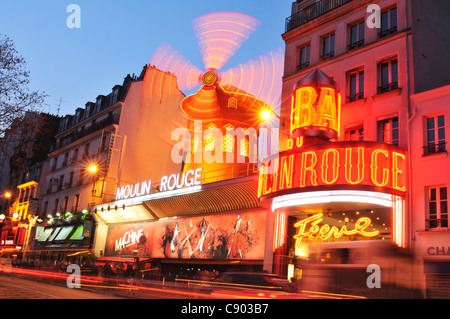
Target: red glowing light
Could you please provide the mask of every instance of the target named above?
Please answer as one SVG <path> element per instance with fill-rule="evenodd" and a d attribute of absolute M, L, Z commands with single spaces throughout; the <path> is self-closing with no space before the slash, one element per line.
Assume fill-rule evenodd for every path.
<path fill-rule="evenodd" d="M 357 187 L 378 190 L 382 187 L 387 193 L 396 194 L 402 196 L 406 190 L 406 158 L 403 150 L 394 146 L 370 142 L 335 142 L 328 148 L 314 146 L 295 149 L 280 153 L 278 157 L 263 164 L 260 170 L 258 196 L 275 196 L 283 192 L 296 192 L 313 188 L 335 186 L 349 187 L 353 189 Z M 273 174 L 268 174 L 269 169 L 272 165 L 276 166 Z"/>

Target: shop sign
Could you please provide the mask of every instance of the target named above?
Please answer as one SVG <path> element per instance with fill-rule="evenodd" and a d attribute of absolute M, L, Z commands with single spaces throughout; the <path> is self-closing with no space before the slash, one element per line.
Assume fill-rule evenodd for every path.
<path fill-rule="evenodd" d="M 323 214 L 316 214 L 301 221 L 294 224 L 294 227 L 298 228 L 298 233 L 294 237 L 296 240 L 296 248 L 300 247 L 301 242 L 303 238 L 307 238 L 310 240 L 317 240 L 319 239 L 325 241 L 332 237 L 337 239 L 343 236 L 353 236 L 358 235 L 366 237 L 373 237 L 379 235 L 379 231 L 374 231 L 370 232 L 365 229 L 371 225 L 371 219 L 367 217 L 363 217 L 357 220 L 354 225 L 354 229 L 347 229 L 348 218 L 345 218 L 345 224 L 340 229 L 335 226 L 330 226 L 327 224 L 319 225 L 323 220 Z"/>
<path fill-rule="evenodd" d="M 427 254 L 431 256 L 450 256 L 450 245 L 449 247 L 441 246 L 443 247 L 438 247 L 431 246 L 427 248 Z"/>
<path fill-rule="evenodd" d="M 263 164 L 260 170 L 258 193 L 259 198 L 269 195 L 273 196 L 289 192 L 320 187 L 339 186 L 349 186 L 353 189 L 358 188 L 368 188 L 378 191 L 382 190 L 402 196 L 406 190 L 406 159 L 405 152 L 401 149 L 391 145 L 369 142 L 336 142 L 329 144 L 325 144 L 286 151 Z"/>

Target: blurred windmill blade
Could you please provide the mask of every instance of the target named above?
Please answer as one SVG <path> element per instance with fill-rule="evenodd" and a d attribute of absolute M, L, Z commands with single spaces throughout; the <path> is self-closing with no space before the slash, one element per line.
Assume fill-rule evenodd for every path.
<path fill-rule="evenodd" d="M 169 44 L 164 41 L 157 50 L 150 61 L 150 65 L 154 66 L 161 71 L 173 73 L 177 78 L 178 86 L 180 90 L 190 90 L 200 85 L 202 72 L 199 68 L 195 66 L 180 53 Z"/>
<path fill-rule="evenodd" d="M 278 107 L 281 100 L 282 80 L 284 65 L 284 55 L 283 50 L 280 48 L 260 56 L 246 63 L 239 65 L 221 73 L 220 78 L 221 83 L 225 88 L 227 84 L 233 86 L 254 96 L 265 102 L 274 109 Z"/>
<path fill-rule="evenodd" d="M 241 46 L 257 28 L 260 24 L 259 20 L 244 14 L 232 12 L 219 12 L 202 16 L 193 20 L 193 28 L 198 40 L 205 67 L 205 70 L 212 70 L 217 71 L 221 69 Z"/>

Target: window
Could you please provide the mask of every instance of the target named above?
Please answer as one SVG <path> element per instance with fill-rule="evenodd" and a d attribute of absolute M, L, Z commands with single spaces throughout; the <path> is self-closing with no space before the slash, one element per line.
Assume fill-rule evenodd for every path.
<path fill-rule="evenodd" d="M 346 139 L 350 141 L 363 141 L 364 139 L 364 129 L 361 125 L 361 127 L 351 129 L 346 131 Z"/>
<path fill-rule="evenodd" d="M 378 65 L 379 79 L 378 94 L 384 93 L 398 88 L 398 62 L 397 57 L 393 59 L 384 61 L 379 63 Z"/>
<path fill-rule="evenodd" d="M 448 221 L 447 198 L 447 187 L 443 186 L 438 187 L 430 187 L 428 190 L 428 217 L 426 221 L 427 223 L 427 229 L 448 228 Z"/>
<path fill-rule="evenodd" d="M 235 140 L 233 135 L 229 132 L 234 129 L 235 128 L 231 125 L 229 124 L 225 126 L 225 137 L 223 143 L 223 151 L 225 152 L 232 153 L 234 150 Z"/>
<path fill-rule="evenodd" d="M 68 162 L 68 158 L 69 154 L 67 151 L 64 155 L 63 166 L 62 164 L 63 168 L 65 166 L 67 166 Z"/>
<path fill-rule="evenodd" d="M 108 150 L 108 146 L 107 146 L 109 139 L 109 134 L 108 136 L 107 134 L 102 136 L 101 146 L 101 150 L 99 151 L 104 152 L 106 152 Z"/>
<path fill-rule="evenodd" d="M 348 103 L 356 101 L 364 98 L 364 70 L 358 70 L 356 71 L 348 72 L 347 76 L 348 78 L 348 84 L 349 88 L 348 97 Z"/>
<path fill-rule="evenodd" d="M 299 48 L 299 65 L 298 63 L 297 70 L 299 70 L 308 67 L 310 64 L 310 44 L 308 44 Z"/>
<path fill-rule="evenodd" d="M 199 151 L 199 138 L 198 136 L 194 136 L 193 143 L 193 152 L 195 153 Z"/>
<path fill-rule="evenodd" d="M 58 210 L 59 203 L 59 199 L 57 198 L 56 200 L 55 198 L 54 207 L 52 214 L 54 216 Z"/>
<path fill-rule="evenodd" d="M 89 155 L 89 149 L 90 145 L 88 142 L 86 145 L 85 143 L 84 149 L 84 153 L 87 158 Z"/>
<path fill-rule="evenodd" d="M 76 162 L 78 159 L 78 148 L 77 148 L 75 149 L 74 149 L 72 157 L 72 162 Z"/>
<path fill-rule="evenodd" d="M 426 155 L 444 152 L 446 151 L 445 128 L 444 115 L 440 115 L 438 116 L 430 117 L 426 119 L 427 123 L 426 122 L 427 128 L 427 134 L 426 139 L 427 143 L 424 149 L 424 155 Z"/>
<path fill-rule="evenodd" d="M 381 13 L 381 28 L 379 34 L 379 38 L 385 37 L 392 34 L 397 32 L 397 8 L 392 8 Z"/>
<path fill-rule="evenodd" d="M 58 183 L 57 191 L 61 191 L 63 186 L 64 176 L 65 175 L 61 175 L 59 179 L 59 185 Z"/>
<path fill-rule="evenodd" d="M 48 205 L 48 201 L 45 201 L 44 204 L 43 210 L 43 214 L 40 214 L 41 218 L 43 216 L 45 216 L 47 215 Z"/>
<path fill-rule="evenodd" d="M 53 160 L 53 163 L 51 171 L 52 169 L 52 171 L 55 170 L 56 170 L 57 164 L 57 158 L 56 156 Z"/>
<path fill-rule="evenodd" d="M 83 168 L 82 167 L 79 171 L 78 186 L 82 185 L 85 173 L 85 169 Z"/>
<path fill-rule="evenodd" d="M 322 37 L 322 50 L 321 59 L 324 60 L 334 57 L 335 53 L 335 33 Z"/>
<path fill-rule="evenodd" d="M 364 45 L 365 37 L 365 22 L 363 21 L 349 26 L 349 42 L 348 49 L 351 50 L 358 47 Z"/>
<path fill-rule="evenodd" d="M 79 202 L 80 194 L 76 194 L 74 200 L 73 206 L 72 209 L 72 213 L 76 213 L 78 212 L 78 208 Z"/>
<path fill-rule="evenodd" d="M 68 186 L 68 188 L 71 188 L 73 183 L 73 179 L 74 173 L 73 170 L 71 173 L 70 171 Z"/>
<path fill-rule="evenodd" d="M 215 145 L 215 137 L 214 133 L 208 133 L 205 137 L 205 142 L 204 151 L 214 151 Z M 213 124 L 210 125 L 206 128 L 212 130 L 217 128 L 217 126 Z"/>
<path fill-rule="evenodd" d="M 64 197 L 63 206 L 63 211 L 64 213 L 67 212 L 68 202 L 69 198 L 68 197 Z"/>
<path fill-rule="evenodd" d="M 394 117 L 396 118 L 385 119 L 387 120 L 378 121 L 377 125 L 378 137 L 378 142 L 382 142 L 398 146 L 399 144 L 399 128 L 398 117 Z"/>
<path fill-rule="evenodd" d="M 49 181 L 47 190 L 47 194 L 50 194 L 52 192 L 53 178 L 50 178 Z"/>

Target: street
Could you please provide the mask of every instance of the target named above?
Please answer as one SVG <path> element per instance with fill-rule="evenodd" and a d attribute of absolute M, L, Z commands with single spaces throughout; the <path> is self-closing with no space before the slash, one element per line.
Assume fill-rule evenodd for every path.
<path fill-rule="evenodd" d="M 0 278 L 0 299 L 122 299 L 121 297 L 110 295 L 99 294 L 79 289 L 70 289 L 66 287 L 54 285 L 13 277 L 1 275 Z"/>

